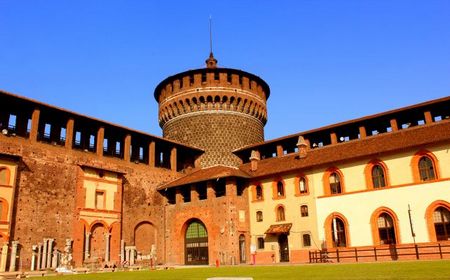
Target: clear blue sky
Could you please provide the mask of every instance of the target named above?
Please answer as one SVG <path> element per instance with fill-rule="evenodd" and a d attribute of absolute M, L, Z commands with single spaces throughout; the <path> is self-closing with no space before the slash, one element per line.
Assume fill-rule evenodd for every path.
<path fill-rule="evenodd" d="M 91 116 L 157 135 L 162 135 L 157 120 L 157 104 L 153 97 L 153 90 L 162 79 L 181 71 L 202 67 L 209 52 L 208 17 L 212 14 L 213 22 L 214 52 L 220 66 L 241 69 L 258 75 L 271 86 L 271 94 L 268 104 L 269 120 L 266 126 L 266 140 L 289 134 L 450 95 L 450 0 L 334 0 L 258 1 L 196 1 L 34 0 L 0 0 L 0 88 L 5 90 Z"/>

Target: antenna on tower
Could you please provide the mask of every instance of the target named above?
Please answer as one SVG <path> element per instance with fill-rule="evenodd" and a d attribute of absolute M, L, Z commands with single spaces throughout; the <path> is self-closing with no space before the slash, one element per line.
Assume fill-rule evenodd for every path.
<path fill-rule="evenodd" d="M 214 53 L 213 52 L 212 41 L 212 17 L 210 14 L 209 19 L 209 25 L 210 41 L 210 54 Z"/>
<path fill-rule="evenodd" d="M 212 17 L 210 14 L 209 19 L 209 23 L 210 41 L 210 51 L 209 58 L 205 61 L 207 66 L 207 68 L 216 68 L 217 66 L 217 60 L 214 58 L 213 53 L 212 36 Z"/>

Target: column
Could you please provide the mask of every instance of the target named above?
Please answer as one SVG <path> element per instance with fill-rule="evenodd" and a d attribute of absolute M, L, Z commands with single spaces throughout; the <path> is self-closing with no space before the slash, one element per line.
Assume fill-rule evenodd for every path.
<path fill-rule="evenodd" d="M 431 112 L 429 111 L 425 111 L 424 113 L 425 123 L 427 124 L 431 124 L 433 122 L 433 118 Z"/>
<path fill-rule="evenodd" d="M 0 261 L 0 272 L 5 272 L 6 270 L 6 265 L 8 253 L 8 243 L 4 243 L 2 247 L 2 249 Z"/>
<path fill-rule="evenodd" d="M 36 257 L 37 245 L 32 245 L 32 251 L 31 266 L 30 270 L 33 271 L 35 270 L 36 264 Z"/>
<path fill-rule="evenodd" d="M 282 157 L 283 155 L 283 149 L 282 145 L 277 145 L 276 147 L 277 157 Z"/>
<path fill-rule="evenodd" d="M 125 243 L 123 239 L 122 238 L 120 245 L 120 257 L 121 265 L 125 260 L 124 251 Z"/>
<path fill-rule="evenodd" d="M 330 135 L 331 140 L 331 144 L 337 144 L 337 137 L 336 133 L 332 132 Z"/>
<path fill-rule="evenodd" d="M 367 137 L 367 135 L 366 130 L 364 126 L 360 126 L 359 129 L 360 139 L 363 139 Z"/>
<path fill-rule="evenodd" d="M 96 154 L 99 156 L 103 156 L 104 132 L 104 127 L 100 127 L 97 132 L 96 142 L 97 140 L 96 147 Z"/>
<path fill-rule="evenodd" d="M 134 265 L 135 264 L 136 248 L 135 246 L 134 246 L 130 248 L 130 266 Z"/>
<path fill-rule="evenodd" d="M 65 148 L 67 148 L 71 149 L 73 145 L 74 129 L 74 119 L 70 118 L 67 122 L 66 127 L 66 131 Z"/>
<path fill-rule="evenodd" d="M 54 239 L 48 239 L 48 243 L 47 254 L 46 259 L 47 257 L 46 263 L 46 267 L 44 268 L 50 268 L 52 264 L 51 260 L 52 260 L 53 245 Z"/>
<path fill-rule="evenodd" d="M 232 178 L 226 178 L 226 196 L 230 197 L 235 196 L 236 196 L 237 192 L 237 184 L 236 179 Z"/>
<path fill-rule="evenodd" d="M 12 241 L 11 255 L 10 260 L 10 264 L 9 271 L 16 271 L 16 259 L 17 249 L 19 242 L 17 241 Z"/>
<path fill-rule="evenodd" d="M 59 253 L 57 249 L 55 247 L 53 250 L 52 262 L 51 267 L 52 269 L 56 269 L 58 265 L 58 255 Z"/>
<path fill-rule="evenodd" d="M 178 188 L 176 188 L 175 193 L 175 197 L 176 195 L 175 200 L 176 204 L 178 205 L 182 203 L 183 203 L 183 196 L 180 189 Z"/>
<path fill-rule="evenodd" d="M 129 255 L 129 251 L 130 251 L 128 247 L 125 247 L 125 260 L 129 265 L 129 259 L 130 261 Z"/>
<path fill-rule="evenodd" d="M 191 202 L 197 202 L 199 199 L 199 194 L 197 190 L 197 188 L 195 184 L 191 184 L 190 187 Z"/>
<path fill-rule="evenodd" d="M 155 167 L 155 142 L 153 141 L 152 140 L 149 144 L 149 163 L 150 167 Z"/>
<path fill-rule="evenodd" d="M 46 238 L 44 238 L 43 248 L 42 253 L 41 268 L 44 269 L 48 266 L 46 266 L 47 254 L 47 249 L 48 239 Z"/>
<path fill-rule="evenodd" d="M 207 181 L 207 200 L 213 200 L 215 198 L 215 194 L 212 181 Z"/>
<path fill-rule="evenodd" d="M 395 119 L 391 119 L 390 122 L 391 127 L 392 131 L 398 131 L 398 127 L 397 120 Z"/>
<path fill-rule="evenodd" d="M 30 137 L 29 137 L 32 142 L 36 142 L 37 141 L 38 129 L 40 114 L 40 110 L 36 108 L 36 109 L 33 110 L 32 117 L 30 135 Z"/>
<path fill-rule="evenodd" d="M 90 232 L 86 232 L 85 235 L 85 247 L 84 260 L 85 260 L 89 259 L 90 255 L 90 247 L 89 249 L 90 245 L 90 234 L 91 234 Z"/>
<path fill-rule="evenodd" d="M 36 269 L 39 270 L 41 269 L 41 262 L 42 252 L 42 248 L 43 244 L 42 243 L 38 243 L 38 248 L 37 261 L 37 265 Z"/>
<path fill-rule="evenodd" d="M 105 233 L 105 258 L 104 256 L 105 262 L 109 262 L 110 260 L 110 238 L 111 234 L 109 233 Z"/>
<path fill-rule="evenodd" d="M 177 149 L 178 148 L 174 147 L 171 149 L 170 160 L 170 164 L 171 170 L 176 172 L 177 170 Z"/>
<path fill-rule="evenodd" d="M 123 157 L 124 155 L 124 160 L 129 162 L 130 161 L 130 157 L 131 139 L 131 135 L 127 134 L 124 140 L 124 147 L 123 145 L 124 152 Z"/>

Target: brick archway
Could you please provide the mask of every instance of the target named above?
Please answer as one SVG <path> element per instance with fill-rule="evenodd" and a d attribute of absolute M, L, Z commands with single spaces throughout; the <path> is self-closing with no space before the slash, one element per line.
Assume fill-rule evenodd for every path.
<path fill-rule="evenodd" d="M 147 221 L 142 221 L 135 226 L 134 231 L 134 245 L 136 246 L 136 250 L 143 255 L 150 255 L 152 248 L 152 246 L 156 246 L 156 242 L 157 230 L 155 226 L 151 222 Z"/>
<path fill-rule="evenodd" d="M 205 225 L 201 220 L 197 219 L 189 219 L 184 225 L 182 230 L 184 243 L 184 260 L 185 264 L 190 265 L 207 265 L 209 262 L 209 250 L 208 235 L 208 231 Z"/>

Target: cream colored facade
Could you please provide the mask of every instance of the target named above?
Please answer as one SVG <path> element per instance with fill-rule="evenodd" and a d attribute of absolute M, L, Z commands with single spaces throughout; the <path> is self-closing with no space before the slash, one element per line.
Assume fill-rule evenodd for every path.
<path fill-rule="evenodd" d="M 324 166 L 304 173 L 295 173 L 276 178 L 267 178 L 263 180 L 253 182 L 250 187 L 249 203 L 252 243 L 258 245 L 258 237 L 263 237 L 265 241 L 265 247 L 261 250 L 257 250 L 257 254 L 267 252 L 274 254 L 275 262 L 279 261 L 278 243 L 277 235 L 265 234 L 266 230 L 273 224 L 293 223 L 288 234 L 289 248 L 291 256 L 296 250 L 305 250 L 320 249 L 331 243 L 327 236 L 327 219 L 336 215 L 344 216 L 346 223 L 347 247 L 381 245 L 375 244 L 374 231 L 372 217 L 378 209 L 389 209 L 396 217 L 396 232 L 399 244 L 413 243 L 408 209 L 411 209 L 411 219 L 417 243 L 433 241 L 427 222 L 426 211 L 433 203 L 439 201 L 450 203 L 450 145 L 441 145 L 430 147 L 355 161 L 337 165 Z M 438 177 L 436 180 L 420 182 L 415 178 L 414 173 L 418 171 L 414 158 L 421 152 L 435 158 L 435 171 Z M 375 160 L 385 165 L 385 171 L 386 187 L 374 189 L 368 186 L 370 162 Z M 329 188 L 328 178 L 326 173 L 331 167 L 342 175 L 341 182 L 343 193 L 334 195 L 326 194 L 325 188 Z M 300 196 L 296 195 L 296 191 L 299 174 L 303 175 L 307 178 L 309 194 Z M 273 198 L 274 193 L 273 189 L 280 178 L 285 184 L 285 198 Z M 285 221 L 277 221 L 276 208 L 282 204 L 285 208 Z M 311 233 L 311 246 L 307 247 L 302 245 L 302 233 Z M 263 200 L 255 200 L 255 189 L 258 184 L 263 188 Z M 300 210 L 300 205 L 308 205 L 309 217 L 301 217 Z M 263 211 L 263 222 L 258 222 L 256 218 L 256 211 Z M 344 143 L 340 145 L 351 145 L 351 143 Z"/>
<path fill-rule="evenodd" d="M 1 171 L 0 192 L 1 207 L 0 214 L 0 240 L 7 242 L 9 241 L 9 236 L 10 224 L 12 213 L 12 208 L 14 196 L 16 175 L 17 171 L 17 163 L 10 161 L 0 159 L 0 173 Z"/>
<path fill-rule="evenodd" d="M 80 211 L 80 217 L 87 222 L 87 224 L 92 225 L 95 221 L 100 220 L 107 222 L 107 226 L 111 226 L 115 222 L 119 222 L 119 215 L 114 207 L 119 185 L 120 183 L 116 173 L 103 171 L 100 173 L 96 170 L 85 168 L 84 171 L 84 179 L 83 188 L 85 195 L 84 210 Z"/>

